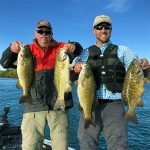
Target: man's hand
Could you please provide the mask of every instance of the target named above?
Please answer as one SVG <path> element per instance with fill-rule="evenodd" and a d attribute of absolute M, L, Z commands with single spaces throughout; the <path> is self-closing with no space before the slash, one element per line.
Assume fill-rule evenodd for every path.
<path fill-rule="evenodd" d="M 63 48 L 65 53 L 69 53 L 74 52 L 76 48 L 74 44 L 70 43 L 65 43 Z"/>
<path fill-rule="evenodd" d="M 80 73 L 81 69 L 82 69 L 81 64 L 80 62 L 79 62 L 75 64 L 74 69 L 75 73 Z"/>
<path fill-rule="evenodd" d="M 19 53 L 20 49 L 19 44 L 21 44 L 21 42 L 15 41 L 11 44 L 11 51 L 15 53 Z"/>
<path fill-rule="evenodd" d="M 150 66 L 148 60 L 146 58 L 142 58 L 144 59 L 141 59 L 141 66 L 144 72 L 145 71 L 150 69 Z"/>

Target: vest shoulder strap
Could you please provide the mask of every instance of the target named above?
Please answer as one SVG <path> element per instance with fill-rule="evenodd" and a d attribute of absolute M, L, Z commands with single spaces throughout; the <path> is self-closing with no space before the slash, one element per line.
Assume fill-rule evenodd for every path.
<path fill-rule="evenodd" d="M 98 50 L 100 49 L 95 45 L 90 46 L 88 49 L 91 50 L 99 49 Z"/>
<path fill-rule="evenodd" d="M 92 56 L 98 53 L 100 53 L 100 52 L 99 48 L 95 45 L 93 45 L 88 48 L 89 54 L 90 55 Z"/>
<path fill-rule="evenodd" d="M 118 46 L 116 45 L 110 44 L 106 49 L 104 52 L 105 57 L 108 58 L 106 57 L 112 58 L 116 58 L 117 56 L 117 52 Z"/>

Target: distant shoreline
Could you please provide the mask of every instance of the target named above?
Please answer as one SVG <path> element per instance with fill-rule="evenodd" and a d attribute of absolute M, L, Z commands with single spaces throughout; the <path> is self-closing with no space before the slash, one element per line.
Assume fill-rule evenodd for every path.
<path fill-rule="evenodd" d="M 17 74 L 17 70 L 15 69 L 8 69 L 6 70 L 0 70 L 0 78 L 18 78 Z"/>

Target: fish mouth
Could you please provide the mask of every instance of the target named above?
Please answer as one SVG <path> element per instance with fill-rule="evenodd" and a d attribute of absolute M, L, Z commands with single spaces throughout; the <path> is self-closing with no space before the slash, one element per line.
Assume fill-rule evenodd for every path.
<path fill-rule="evenodd" d="M 21 49 L 25 47 L 25 44 L 21 43 L 19 44 L 20 48 Z"/>
<path fill-rule="evenodd" d="M 61 50 L 59 52 L 59 61 L 63 61 L 67 59 L 68 56 L 64 51 L 62 47 Z"/>

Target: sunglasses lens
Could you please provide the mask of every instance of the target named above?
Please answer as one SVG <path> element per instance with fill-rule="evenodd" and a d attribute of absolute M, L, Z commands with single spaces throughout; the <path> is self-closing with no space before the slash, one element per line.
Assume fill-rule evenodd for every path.
<path fill-rule="evenodd" d="M 110 30 L 111 29 L 111 25 L 100 25 L 93 27 L 98 30 L 102 30 L 104 28 L 106 30 Z"/>
<path fill-rule="evenodd" d="M 107 26 L 106 25 L 105 30 L 110 30 L 111 28 L 111 26 Z"/>
<path fill-rule="evenodd" d="M 36 30 L 37 33 L 42 34 L 43 34 L 43 30 Z"/>
<path fill-rule="evenodd" d="M 44 31 L 42 30 L 36 30 L 36 32 L 40 34 L 45 34 L 43 33 L 47 34 L 51 34 L 51 31 L 49 30 Z"/>
<path fill-rule="evenodd" d="M 52 31 L 49 30 L 45 31 L 45 34 L 51 34 L 51 32 Z"/>
<path fill-rule="evenodd" d="M 103 27 L 101 26 L 95 26 L 95 29 L 100 30 L 102 30 Z"/>

